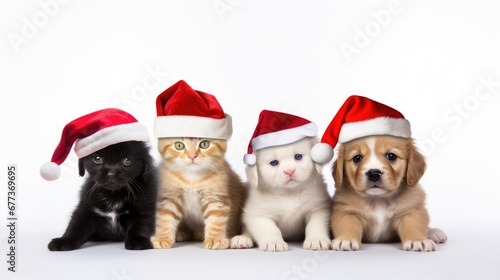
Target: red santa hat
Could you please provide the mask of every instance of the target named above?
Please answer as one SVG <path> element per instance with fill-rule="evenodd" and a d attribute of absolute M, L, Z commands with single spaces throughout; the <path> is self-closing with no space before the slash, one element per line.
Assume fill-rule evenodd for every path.
<path fill-rule="evenodd" d="M 411 128 L 409 123 L 400 112 L 386 105 L 362 96 L 352 95 L 346 100 L 333 119 L 327 128 L 322 138 L 320 143 L 315 146 L 312 151 L 312 156 L 315 156 L 321 163 L 325 163 L 331 160 L 323 156 L 330 153 L 337 143 L 344 143 L 359 138 L 376 135 L 389 135 L 406 138 L 411 137 Z"/>
<path fill-rule="evenodd" d="M 126 112 L 119 109 L 109 108 L 90 113 L 74 120 L 70 122 L 64 127 L 60 141 L 53 154 L 51 161 L 43 164 L 40 169 L 40 173 L 43 178 L 50 181 L 57 179 L 60 175 L 60 169 L 59 165 L 64 162 L 74 144 L 74 150 L 78 158 L 82 158 L 110 145 L 128 141 L 140 141 L 147 142 L 149 138 L 149 134 L 145 126 L 139 123 L 133 116 Z"/>
<path fill-rule="evenodd" d="M 269 147 L 289 144 L 300 140 L 306 137 L 313 137 L 317 135 L 317 125 L 309 120 L 294 115 L 268 110 L 262 110 L 259 116 L 259 120 L 248 147 L 248 153 L 244 155 L 243 162 L 248 165 L 254 165 L 256 162 L 256 158 L 253 152 L 257 150 Z"/>
<path fill-rule="evenodd" d="M 156 103 L 157 116 L 154 125 L 154 133 L 156 138 L 175 137 L 190 137 L 220 139 L 228 140 L 232 134 L 232 121 L 231 116 L 225 113 L 217 100 L 213 95 L 192 89 L 185 81 L 181 80 L 176 83 L 157 96 Z"/>

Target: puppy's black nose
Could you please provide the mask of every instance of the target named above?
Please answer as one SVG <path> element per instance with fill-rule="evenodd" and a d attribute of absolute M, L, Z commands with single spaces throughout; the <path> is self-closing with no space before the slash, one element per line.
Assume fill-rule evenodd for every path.
<path fill-rule="evenodd" d="M 382 174 L 382 172 L 380 170 L 376 169 L 369 169 L 365 174 L 370 181 L 375 182 L 379 181 Z"/>

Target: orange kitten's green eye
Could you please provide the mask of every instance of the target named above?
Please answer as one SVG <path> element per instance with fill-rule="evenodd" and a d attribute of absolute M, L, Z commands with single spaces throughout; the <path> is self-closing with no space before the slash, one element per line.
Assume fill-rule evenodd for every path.
<path fill-rule="evenodd" d="M 210 146 L 210 142 L 206 140 L 205 140 L 201 142 L 200 142 L 199 146 L 201 147 L 199 148 L 206 149 Z"/>
<path fill-rule="evenodd" d="M 178 150 L 183 150 L 185 147 L 185 145 L 181 142 L 175 142 L 175 148 Z"/>

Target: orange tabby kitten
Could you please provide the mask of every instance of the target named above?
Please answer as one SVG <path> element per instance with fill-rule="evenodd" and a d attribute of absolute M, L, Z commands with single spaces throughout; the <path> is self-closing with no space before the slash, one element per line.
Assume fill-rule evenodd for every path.
<path fill-rule="evenodd" d="M 222 140 L 191 138 L 159 138 L 158 148 L 162 158 L 157 206 L 156 231 L 151 240 L 155 248 L 171 248 L 176 241 L 204 241 L 204 247 L 208 249 L 225 249 L 229 247 L 230 238 L 241 233 L 241 213 L 246 194 L 246 189 L 238 176 L 224 158 L 227 147 L 227 140 Z"/>

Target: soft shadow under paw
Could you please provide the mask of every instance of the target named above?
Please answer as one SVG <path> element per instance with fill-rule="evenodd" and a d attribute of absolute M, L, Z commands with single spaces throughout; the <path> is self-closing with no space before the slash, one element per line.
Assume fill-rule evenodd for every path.
<path fill-rule="evenodd" d="M 156 236 L 153 236 L 151 239 L 152 244 L 155 249 L 165 249 L 172 248 L 172 247 L 175 242 L 176 241 L 169 239 L 171 238 L 164 238 Z"/>
<path fill-rule="evenodd" d="M 403 249 L 407 251 L 424 252 L 431 252 L 436 250 L 436 246 L 435 242 L 429 239 L 425 239 L 423 240 L 417 240 L 415 241 L 409 240 L 403 243 Z"/>
<path fill-rule="evenodd" d="M 128 250 L 140 250 L 153 249 L 153 246 L 151 242 L 148 238 L 141 236 L 136 236 L 131 238 L 130 238 L 125 241 L 125 248 Z"/>
<path fill-rule="evenodd" d="M 330 248 L 331 242 L 329 238 L 318 238 L 316 239 L 306 239 L 303 244 L 303 248 L 309 250 L 327 250 Z"/>
<path fill-rule="evenodd" d="M 82 246 L 76 240 L 68 238 L 60 237 L 62 238 L 54 238 L 48 245 L 48 249 L 51 251 L 68 251 L 78 249 Z"/>
<path fill-rule="evenodd" d="M 253 240 L 250 238 L 244 235 L 237 235 L 239 236 L 235 236 L 232 238 L 230 243 L 231 243 L 230 247 L 233 249 L 244 249 L 253 247 Z"/>
<path fill-rule="evenodd" d="M 339 251 L 358 251 L 360 248 L 360 244 L 358 241 L 354 240 L 334 239 L 333 241 L 332 239 L 331 246 L 332 250 Z"/>
<path fill-rule="evenodd" d="M 217 239 L 219 238 L 209 238 L 204 240 L 204 247 L 207 249 L 225 249 L 229 248 L 229 240 L 225 238 Z"/>
<path fill-rule="evenodd" d="M 274 241 L 261 242 L 263 243 L 259 244 L 259 250 L 269 252 L 283 252 L 288 250 L 288 245 L 285 241 L 281 240 L 272 240 Z"/>

